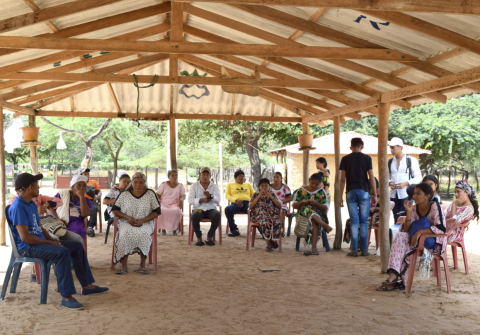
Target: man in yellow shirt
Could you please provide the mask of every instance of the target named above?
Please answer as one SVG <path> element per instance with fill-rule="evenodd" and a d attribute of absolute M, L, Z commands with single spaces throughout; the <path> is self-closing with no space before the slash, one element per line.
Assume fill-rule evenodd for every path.
<path fill-rule="evenodd" d="M 90 168 L 80 168 L 80 174 L 88 178 L 87 185 L 87 194 L 84 196 L 92 201 L 92 214 L 89 219 L 87 226 L 87 235 L 94 238 L 95 234 L 94 228 L 97 222 L 97 215 L 99 208 L 97 201 L 101 198 L 101 193 L 99 185 L 97 181 L 89 179 L 90 173 Z M 94 191 L 91 189 L 94 188 Z"/>
<path fill-rule="evenodd" d="M 237 225 L 235 224 L 234 215 L 240 212 L 246 213 L 248 212 L 249 202 L 251 198 L 254 193 L 254 191 L 250 183 L 245 183 L 245 173 L 241 170 L 237 170 L 234 175 L 235 179 L 235 183 L 229 183 L 226 188 L 225 194 L 225 198 L 231 202 L 231 204 L 225 208 L 225 215 L 228 221 L 231 232 L 228 236 L 231 237 L 235 237 L 240 235 Z"/>

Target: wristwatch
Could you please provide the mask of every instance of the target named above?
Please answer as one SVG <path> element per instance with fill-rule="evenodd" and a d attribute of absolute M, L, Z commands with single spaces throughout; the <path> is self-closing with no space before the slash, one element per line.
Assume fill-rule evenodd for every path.
<path fill-rule="evenodd" d="M 213 199 L 214 196 L 212 195 L 214 194 L 210 194 L 209 199 Z"/>

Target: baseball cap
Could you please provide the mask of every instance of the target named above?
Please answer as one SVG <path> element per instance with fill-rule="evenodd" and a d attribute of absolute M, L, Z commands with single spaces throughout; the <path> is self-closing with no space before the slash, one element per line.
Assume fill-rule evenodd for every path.
<path fill-rule="evenodd" d="M 15 189 L 18 190 L 23 190 L 36 181 L 37 181 L 44 178 L 42 174 L 38 174 L 35 176 L 31 174 L 27 173 L 22 173 L 16 178 L 15 183 Z"/>
<path fill-rule="evenodd" d="M 210 174 L 211 174 L 211 172 L 210 168 L 206 167 L 202 167 L 200 171 L 200 173 L 207 172 Z"/>
<path fill-rule="evenodd" d="M 74 175 L 71 180 L 70 183 L 70 187 L 74 186 L 77 182 L 82 182 L 82 181 L 86 183 L 88 182 L 88 178 L 86 176 L 80 175 Z"/>
<path fill-rule="evenodd" d="M 79 170 L 79 174 L 81 174 L 85 172 L 89 172 L 90 174 L 90 169 L 88 168 L 80 168 Z"/>
<path fill-rule="evenodd" d="M 388 145 L 391 146 L 402 146 L 403 148 L 403 143 L 402 139 L 398 138 L 399 137 L 395 137 L 391 139 Z"/>

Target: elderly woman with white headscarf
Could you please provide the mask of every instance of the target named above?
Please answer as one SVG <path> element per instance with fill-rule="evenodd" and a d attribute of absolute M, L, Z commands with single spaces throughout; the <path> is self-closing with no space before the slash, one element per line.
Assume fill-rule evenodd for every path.
<path fill-rule="evenodd" d="M 67 226 L 67 234 L 59 239 L 72 240 L 82 243 L 86 233 L 85 224 L 84 219 L 92 214 L 92 204 L 91 200 L 85 197 L 88 178 L 82 175 L 74 175 L 70 182 L 70 189 L 64 190 L 60 190 L 54 197 L 59 198 L 64 202 L 62 206 L 58 207 L 56 211 L 58 216 Z"/>
<path fill-rule="evenodd" d="M 169 170 L 167 174 L 168 180 L 161 184 L 156 192 L 159 198 L 162 209 L 162 214 L 159 219 L 159 226 L 162 230 L 162 235 L 166 235 L 166 230 L 173 230 L 173 235 L 176 236 L 176 231 L 179 225 L 182 215 L 183 200 L 185 200 L 185 190 L 182 184 L 178 182 L 178 175 L 177 170 Z"/>
<path fill-rule="evenodd" d="M 122 269 L 116 274 L 124 274 L 128 272 L 128 256 L 136 253 L 140 254 L 141 261 L 138 271 L 141 274 L 150 274 L 144 265 L 152 242 L 150 235 L 154 232 L 154 219 L 161 214 L 160 205 L 154 191 L 146 187 L 146 177 L 143 173 L 137 172 L 132 177 L 132 184 L 124 192 L 120 193 L 112 207 L 113 214 L 118 217 L 118 230 L 114 247 L 114 265 L 121 261 Z"/>

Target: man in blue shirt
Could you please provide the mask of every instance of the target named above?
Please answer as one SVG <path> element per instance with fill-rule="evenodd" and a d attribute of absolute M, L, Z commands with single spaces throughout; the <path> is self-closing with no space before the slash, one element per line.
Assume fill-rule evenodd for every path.
<path fill-rule="evenodd" d="M 39 196 L 39 188 L 38 181 L 44 177 L 40 174 L 35 176 L 27 173 L 23 173 L 15 180 L 15 188 L 18 193 L 18 196 L 8 210 L 7 216 L 17 248 L 21 256 L 26 257 L 31 257 L 42 258 L 55 263 L 57 271 L 58 288 L 62 298 L 61 305 L 71 309 L 83 309 L 83 305 L 71 296 L 76 293 L 71 268 L 72 262 L 77 277 L 82 287 L 82 295 L 88 295 L 98 293 L 106 293 L 109 288 L 104 288 L 93 285 L 94 281 L 85 252 L 81 243 L 73 241 L 55 241 L 49 234 L 40 224 L 40 219 L 37 208 L 32 198 Z"/>

